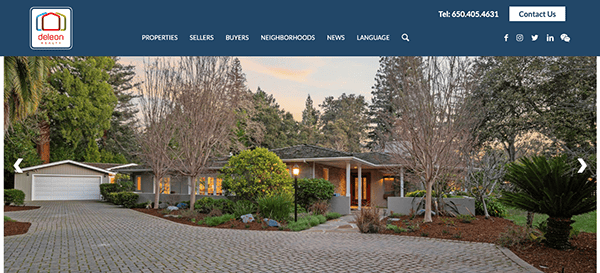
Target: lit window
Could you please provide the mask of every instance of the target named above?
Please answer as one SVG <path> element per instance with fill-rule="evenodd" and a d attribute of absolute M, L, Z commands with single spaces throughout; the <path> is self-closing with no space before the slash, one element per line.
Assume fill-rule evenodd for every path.
<path fill-rule="evenodd" d="M 207 177 L 208 181 L 208 194 L 211 195 L 214 193 L 214 178 L 212 177 Z"/>
<path fill-rule="evenodd" d="M 329 180 L 329 169 L 327 168 L 323 168 L 323 179 L 328 180 Z"/>
<path fill-rule="evenodd" d="M 170 194 L 170 177 L 166 177 L 162 179 L 160 185 L 160 189 L 161 193 L 166 194 Z"/>
<path fill-rule="evenodd" d="M 203 195 L 205 194 L 206 187 L 205 183 L 206 181 L 205 177 L 199 177 L 197 180 L 198 185 L 196 194 Z"/>
<path fill-rule="evenodd" d="M 139 175 L 137 178 L 137 190 L 140 191 L 141 191 L 141 178 Z"/>
<path fill-rule="evenodd" d="M 217 183 L 217 193 L 218 195 L 222 195 L 222 189 L 221 187 L 222 179 L 218 178 L 216 179 Z"/>

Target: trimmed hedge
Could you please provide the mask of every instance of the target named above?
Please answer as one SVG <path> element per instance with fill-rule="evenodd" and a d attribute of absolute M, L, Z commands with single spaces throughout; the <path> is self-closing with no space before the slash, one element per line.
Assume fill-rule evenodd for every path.
<path fill-rule="evenodd" d="M 114 203 L 111 199 L 110 193 L 121 192 L 121 187 L 120 185 L 115 183 L 111 184 L 110 183 L 106 183 L 104 184 L 100 184 L 100 192 L 103 200 L 113 203 Z"/>
<path fill-rule="evenodd" d="M 335 190 L 335 186 L 329 181 L 324 179 L 298 179 L 298 203 L 307 209 L 313 204 L 319 201 L 329 201 L 333 196 Z"/>
<path fill-rule="evenodd" d="M 16 189 L 5 189 L 4 191 L 4 195 L 5 205 L 7 206 L 11 204 L 19 205 L 23 205 L 25 196 L 24 192 L 20 190 Z"/>
<path fill-rule="evenodd" d="M 232 200 L 226 199 L 215 199 L 208 197 L 204 197 L 196 201 L 194 205 L 194 209 L 202 213 L 210 213 L 212 210 L 217 209 L 221 210 L 222 213 L 228 214 L 233 212 L 233 206 L 234 204 Z"/>
<path fill-rule="evenodd" d="M 113 204 L 117 205 L 121 205 L 127 208 L 132 208 L 136 206 L 138 198 L 138 194 L 131 192 L 114 192 L 108 194 L 109 198 Z"/>
<path fill-rule="evenodd" d="M 415 190 L 417 191 L 410 192 L 405 195 L 405 197 L 421 197 L 425 196 L 426 192 L 426 190 Z M 436 191 L 432 190 L 432 197 L 438 197 L 438 193 Z M 443 198 L 447 198 L 448 196 L 444 194 L 443 197 Z"/>

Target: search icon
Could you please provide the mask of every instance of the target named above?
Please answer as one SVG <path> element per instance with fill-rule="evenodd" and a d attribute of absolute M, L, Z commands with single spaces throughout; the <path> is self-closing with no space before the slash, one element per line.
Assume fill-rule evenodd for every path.
<path fill-rule="evenodd" d="M 402 40 L 404 40 L 408 42 L 409 42 L 408 34 L 405 33 L 401 35 Z"/>

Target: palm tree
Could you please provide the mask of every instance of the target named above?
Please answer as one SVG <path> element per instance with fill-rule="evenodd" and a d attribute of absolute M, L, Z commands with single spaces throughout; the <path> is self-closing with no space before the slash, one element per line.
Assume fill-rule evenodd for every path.
<path fill-rule="evenodd" d="M 551 247 L 558 249 L 565 249 L 570 247 L 569 238 L 573 216 L 596 210 L 596 179 L 586 172 L 582 173 L 575 173 L 564 155 L 548 159 L 545 157 L 535 156 L 530 159 L 524 158 L 508 165 L 506 179 L 515 186 L 515 191 L 511 192 L 504 191 L 499 200 L 507 205 L 537 213 L 549 214 L 547 225 L 546 244 Z"/>
<path fill-rule="evenodd" d="M 28 57 L 24 56 L 6 56 L 4 64 L 4 126 L 5 134 L 12 123 L 22 120 L 36 111 L 40 101 L 45 80 L 48 70 L 49 72 L 46 57 L 32 56 Z"/>

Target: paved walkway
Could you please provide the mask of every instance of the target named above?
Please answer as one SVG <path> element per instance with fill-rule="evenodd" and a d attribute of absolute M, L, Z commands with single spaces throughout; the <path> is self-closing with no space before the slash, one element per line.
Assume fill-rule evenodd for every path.
<path fill-rule="evenodd" d="M 336 219 L 331 220 L 317 226 L 312 227 L 309 229 L 300 232 L 307 232 L 328 233 L 334 232 L 337 233 L 360 233 L 359 229 L 355 223 L 355 218 L 353 214 L 349 214 Z"/>
<path fill-rule="evenodd" d="M 489 244 L 460 242 L 402 236 L 349 233 L 304 233 L 234 230 L 196 227 L 179 224 L 141 213 L 100 202 L 72 202 L 29 202 L 28 205 L 42 205 L 41 209 L 6 213 L 12 219 L 34 223 L 27 234 L 5 237 L 4 254 L 5 272 L 244 272 L 481 272 L 525 272 L 530 269 L 517 264 L 496 246 Z"/>

